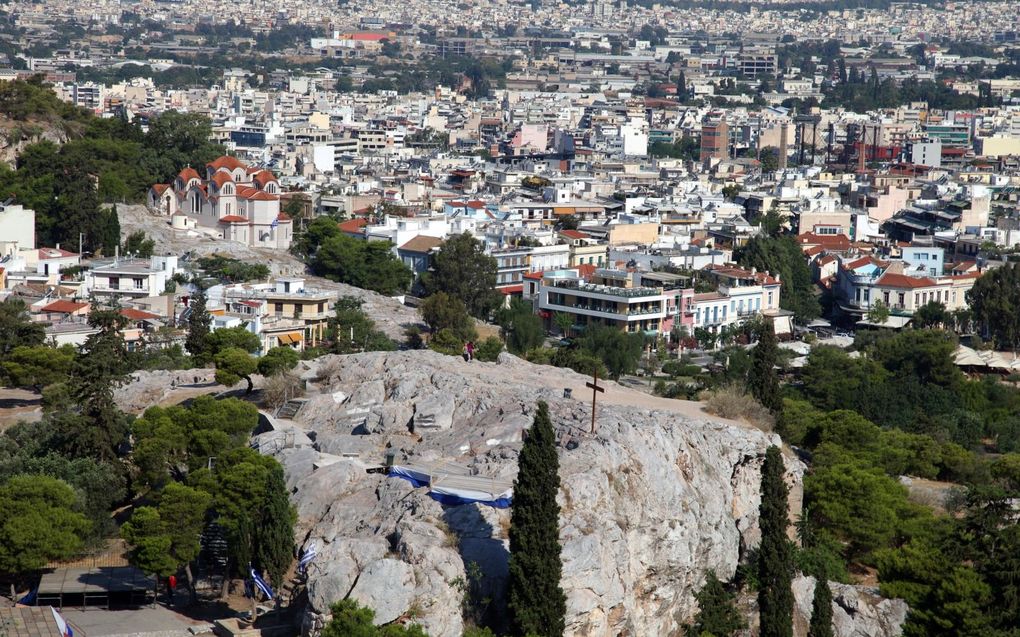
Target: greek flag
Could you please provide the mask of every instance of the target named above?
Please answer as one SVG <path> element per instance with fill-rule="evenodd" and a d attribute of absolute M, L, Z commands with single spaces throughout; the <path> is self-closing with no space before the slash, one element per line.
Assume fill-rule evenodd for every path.
<path fill-rule="evenodd" d="M 279 222 L 279 218 L 277 216 L 271 223 L 271 228 L 275 228 L 278 226 Z"/>
<path fill-rule="evenodd" d="M 304 573 L 306 572 L 308 564 L 317 556 L 317 549 L 314 542 L 309 544 L 299 562 L 299 572 Z"/>
<path fill-rule="evenodd" d="M 56 609 L 52 607 L 50 607 L 54 621 L 62 637 L 73 637 L 74 634 L 72 629 Z"/>
<path fill-rule="evenodd" d="M 250 572 L 254 584 L 257 589 L 262 592 L 267 599 L 274 599 L 274 593 L 267 583 L 263 580 L 257 572 L 252 568 Z"/>

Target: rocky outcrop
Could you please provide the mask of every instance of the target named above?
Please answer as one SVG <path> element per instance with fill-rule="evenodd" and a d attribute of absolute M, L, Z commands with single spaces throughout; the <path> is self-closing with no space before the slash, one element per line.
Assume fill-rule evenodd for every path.
<path fill-rule="evenodd" d="M 833 629 L 834 637 L 896 637 L 902 634 L 902 626 L 905 621 L 909 608 L 904 600 L 882 598 L 874 588 L 841 584 L 836 582 L 829 582 L 833 600 Z M 802 576 L 794 579 L 793 588 L 795 599 L 795 637 L 806 637 L 812 611 L 812 602 L 816 581 L 814 577 Z"/>
<path fill-rule="evenodd" d="M 349 595 L 375 608 L 380 622 L 413 618 L 435 637 L 456 637 L 462 633 L 462 603 L 468 590 L 472 599 L 493 598 L 493 607 L 473 609 L 498 615 L 508 556 L 509 511 L 478 505 L 444 506 L 407 482 L 371 472 L 391 453 L 397 463 L 439 461 L 454 463 L 482 476 L 513 480 L 523 431 L 529 426 L 537 399 L 547 400 L 560 444 L 562 579 L 567 598 L 567 635 L 675 635 L 696 610 L 693 596 L 710 568 L 724 578 L 732 577 L 744 549 L 757 544 L 760 467 L 767 446 L 780 443 L 775 435 L 703 414 L 696 403 L 660 399 L 608 382 L 598 405 L 596 433 L 589 434 L 590 406 L 584 378 L 570 371 L 530 364 L 505 354 L 495 363 L 467 362 L 430 351 L 366 354 L 317 360 L 336 371 L 299 412 L 294 423 L 283 423 L 255 438 L 265 453 L 272 453 L 284 465 L 298 515 L 298 541 L 317 543 L 318 555 L 309 570 L 309 605 L 304 626 L 309 633 L 322 625 L 330 604 Z M 794 488 L 792 507 L 798 512 L 802 464 L 789 457 L 787 479 Z M 296 426 L 302 435 L 288 436 L 280 430 Z M 572 389 L 574 398 L 564 398 L 564 388 Z"/>

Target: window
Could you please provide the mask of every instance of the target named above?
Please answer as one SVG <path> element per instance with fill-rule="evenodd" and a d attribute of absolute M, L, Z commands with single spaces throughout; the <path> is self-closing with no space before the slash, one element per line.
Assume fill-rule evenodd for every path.
<path fill-rule="evenodd" d="M 769 308 L 773 307 L 774 299 L 774 293 L 769 291 L 768 295 L 768 299 L 767 303 Z"/>
<path fill-rule="evenodd" d="M 133 279 L 134 285 L 135 290 L 139 290 L 143 289 L 143 281 L 145 281 L 141 278 L 137 278 Z"/>
<path fill-rule="evenodd" d="M 317 310 L 319 314 L 323 313 L 324 309 L 324 302 L 320 302 L 319 301 Z"/>
<path fill-rule="evenodd" d="M 275 313 L 280 314 L 282 314 L 283 310 L 283 306 L 284 304 L 280 302 L 278 302 L 274 304 L 274 309 Z"/>

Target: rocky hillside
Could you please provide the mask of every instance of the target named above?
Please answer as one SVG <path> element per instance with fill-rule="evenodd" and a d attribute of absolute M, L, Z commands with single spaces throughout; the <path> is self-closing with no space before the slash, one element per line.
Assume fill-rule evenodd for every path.
<path fill-rule="evenodd" d="M 320 626 L 330 603 L 349 595 L 375 608 L 380 623 L 404 617 L 422 623 L 433 637 L 459 637 L 465 582 L 479 580 L 481 597 L 499 598 L 507 566 L 509 512 L 479 505 L 444 507 L 408 482 L 365 471 L 382 463 L 388 446 L 398 463 L 443 460 L 471 468 L 481 476 L 513 479 L 522 432 L 529 426 L 536 399 L 547 399 L 561 442 L 561 520 L 568 635 L 671 635 L 694 611 L 693 594 L 709 568 L 730 578 L 743 551 L 757 541 L 758 472 L 766 447 L 779 441 L 774 435 L 702 415 L 694 403 L 655 400 L 611 383 L 597 412 L 597 434 L 588 435 L 590 406 L 581 391 L 585 379 L 567 370 L 535 366 L 505 354 L 498 363 L 468 362 L 430 352 L 415 351 L 323 358 L 307 376 L 329 376 L 291 423 L 283 422 L 257 438 L 261 448 L 284 463 L 299 515 L 299 541 L 316 544 L 320 553 L 309 573 L 308 630 Z M 788 479 L 799 488 L 802 465 L 790 460 Z M 565 386 L 574 390 L 574 399 L 562 398 Z M 642 402 L 654 402 L 654 408 L 637 407 Z"/>

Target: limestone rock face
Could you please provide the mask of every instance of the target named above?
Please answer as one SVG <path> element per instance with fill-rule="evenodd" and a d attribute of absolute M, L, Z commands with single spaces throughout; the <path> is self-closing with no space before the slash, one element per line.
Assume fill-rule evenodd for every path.
<path fill-rule="evenodd" d="M 902 626 L 905 621 L 909 608 L 905 601 L 898 599 L 889 599 L 879 596 L 877 590 L 869 587 L 847 585 L 829 581 L 833 600 L 833 632 L 835 637 L 897 637 L 902 634 Z M 815 578 L 806 576 L 796 577 L 792 586 L 795 597 L 795 636 L 800 637 L 806 635 L 811 616 L 813 595 L 816 582 Z"/>
<path fill-rule="evenodd" d="M 463 599 L 493 598 L 493 603 L 474 612 L 498 617 L 507 569 L 509 512 L 480 505 L 445 506 L 430 498 L 426 490 L 376 472 L 389 452 L 396 463 L 444 461 L 468 468 L 477 475 L 513 480 L 523 432 L 530 426 L 537 399 L 546 400 L 560 444 L 562 584 L 567 597 L 567 636 L 623 636 L 675 635 L 696 610 L 694 594 L 711 568 L 724 579 L 733 575 L 743 551 L 757 544 L 760 469 L 767 446 L 780 443 L 778 437 L 745 425 L 708 416 L 694 403 L 657 398 L 605 381 L 596 413 L 596 433 L 590 434 L 590 394 L 583 377 L 571 371 L 533 365 L 505 354 L 495 363 L 470 362 L 424 350 L 328 357 L 312 362 L 339 370 L 308 401 L 294 421 L 306 434 L 293 449 L 264 446 L 284 465 L 299 517 L 298 543 L 315 542 L 319 553 L 309 569 L 309 607 L 303 627 L 311 634 L 325 623 L 330 604 L 348 595 L 376 609 L 377 621 L 410 620 L 422 624 L 432 637 L 460 637 Z M 791 510 L 798 512 L 802 464 L 788 456 L 786 477 L 792 488 Z M 338 405 L 333 396 L 349 397 Z M 563 398 L 566 387 L 574 398 Z"/>

